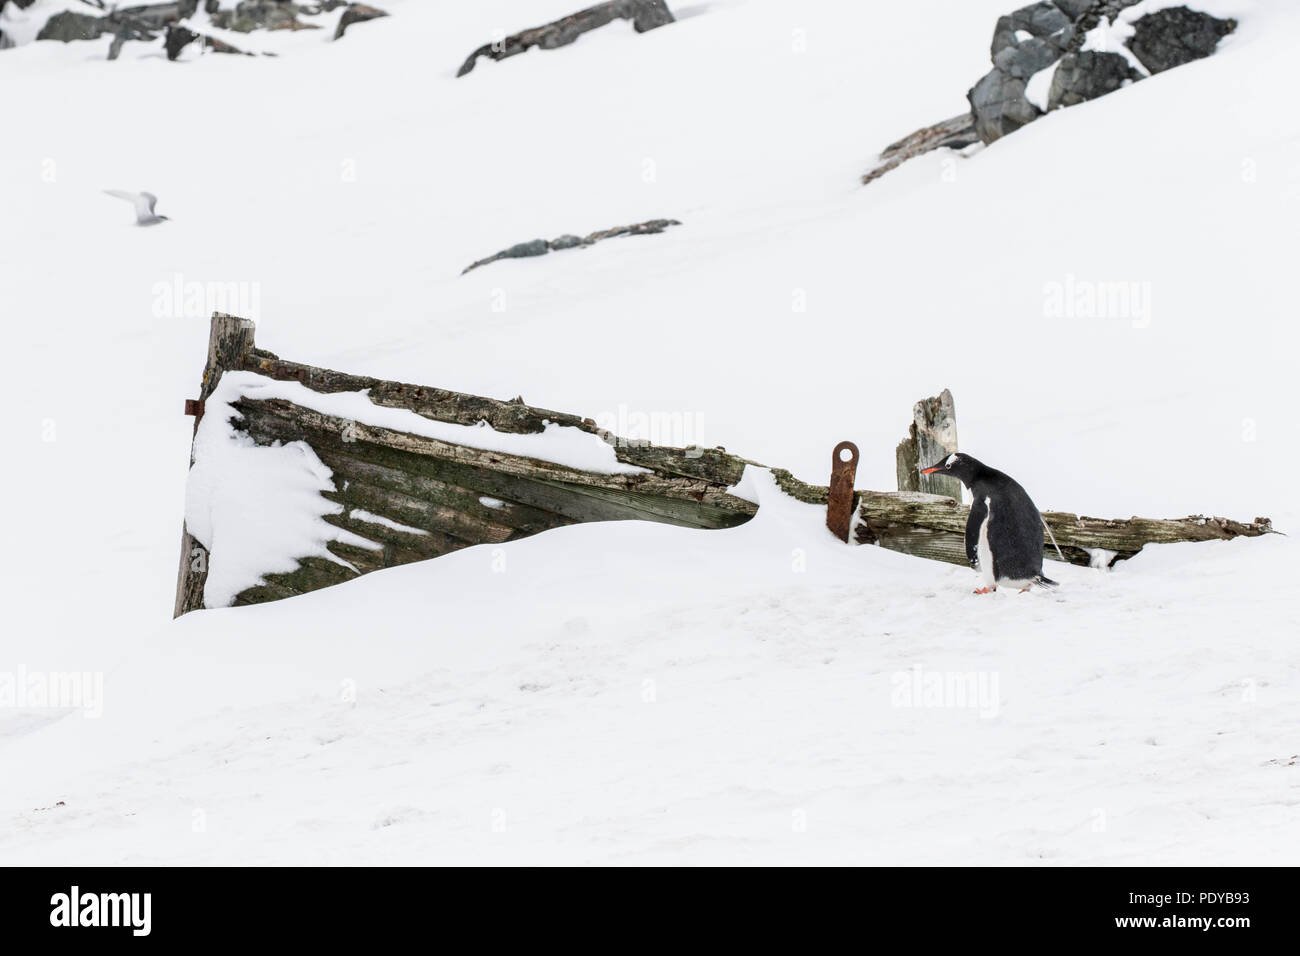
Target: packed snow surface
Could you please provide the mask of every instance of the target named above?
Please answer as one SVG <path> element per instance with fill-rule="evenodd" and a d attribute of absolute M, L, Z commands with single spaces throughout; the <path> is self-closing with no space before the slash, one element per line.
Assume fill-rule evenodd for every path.
<path fill-rule="evenodd" d="M 962 449 L 1017 478 L 1043 508 L 1104 516 L 1266 515 L 1293 532 L 1300 455 L 1293 412 L 1295 212 L 1300 198 L 1300 115 L 1295 110 L 1300 11 L 1285 3 L 1233 3 L 1240 25 L 1213 56 L 1036 122 L 970 157 L 930 153 L 862 188 L 857 179 L 886 143 L 963 109 L 1007 0 L 926 0 L 894 5 L 736 0 L 674 6 L 680 22 L 640 35 L 620 20 L 568 46 L 453 71 L 480 43 L 578 10 L 576 0 L 387 1 L 390 17 L 356 25 L 336 44 L 322 30 L 253 35 L 278 57 L 198 55 L 169 64 L 153 46 L 35 42 L 0 52 L 5 148 L 0 154 L 0 287 L 12 355 L 4 379 L 5 627 L 0 639 L 0 859 L 13 863 L 1292 863 L 1300 847 L 1294 536 L 1151 548 L 1108 571 L 1051 564 L 1059 590 L 974 596 L 972 571 L 835 541 L 820 510 L 778 495 L 767 472 L 750 468 L 742 492 L 761 501 L 753 522 L 715 533 L 633 522 L 577 526 L 374 574 L 290 601 L 171 617 L 192 425 L 180 408 L 198 390 L 212 309 L 255 317 L 259 345 L 301 362 L 600 416 L 631 408 L 661 442 L 715 445 L 825 484 L 834 444 L 850 438 L 862 449 L 858 486 L 889 489 L 914 400 L 953 390 Z M 314 546 L 324 474 L 302 446 L 265 450 L 238 481 L 263 482 L 264 528 Z M 684 222 L 672 231 L 459 273 L 470 261 L 515 243 L 667 216 Z M 142 230 L 103 188 L 153 191 L 169 222 Z M 83 686 L 57 675 L 84 675 L 89 694 L 40 705 L 38 691 Z M 285 489 L 306 509 L 270 514 Z"/>

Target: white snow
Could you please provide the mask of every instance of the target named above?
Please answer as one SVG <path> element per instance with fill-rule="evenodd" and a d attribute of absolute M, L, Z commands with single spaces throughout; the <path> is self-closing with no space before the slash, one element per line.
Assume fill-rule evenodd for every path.
<path fill-rule="evenodd" d="M 380 525 L 390 529 L 417 535 L 428 535 L 426 530 L 403 524 L 381 515 L 377 515 L 362 509 L 352 509 L 349 514 L 353 519 Z"/>
<path fill-rule="evenodd" d="M 1042 112 L 1047 112 L 1051 85 L 1060 61 L 1058 60 L 1047 67 L 1034 73 L 1026 83 L 1025 98 Z"/>
<path fill-rule="evenodd" d="M 1295 351 L 1292 216 L 1300 190 L 1300 117 L 1293 108 L 1300 12 L 1287 4 L 1241 4 L 1239 29 L 1213 57 L 1040 120 L 953 167 L 926 155 L 861 188 L 856 179 L 885 143 L 964 108 L 966 89 L 988 69 L 988 37 L 1007 0 L 866 4 L 725 2 L 643 36 L 615 23 L 568 47 L 453 71 L 495 28 L 524 29 L 579 8 L 570 0 L 443 5 L 387 0 L 390 17 L 356 26 L 336 45 L 316 30 L 272 38 L 280 57 L 197 56 L 176 64 L 133 42 L 110 64 L 103 43 L 33 43 L 0 52 L 5 148 L 0 154 L 0 285 L 12 355 L 3 381 L 6 527 L 0 673 L 103 675 L 99 720 L 71 708 L 0 706 L 0 858 L 11 863 L 702 863 L 1285 864 L 1300 852 L 1293 704 L 1300 694 L 1293 537 L 1154 547 L 1104 573 L 1052 563 L 1059 590 L 972 596 L 972 571 L 835 541 L 820 510 L 776 496 L 767 475 L 751 468 L 741 485 L 762 503 L 753 522 L 717 533 L 629 521 L 572 527 L 377 573 L 290 601 L 170 618 L 191 434 L 180 400 L 194 396 L 206 353 L 207 321 L 154 309 L 158 282 L 244 283 L 259 290 L 258 344 L 297 361 L 596 415 L 618 409 L 699 415 L 727 449 L 824 484 L 837 441 L 859 445 L 858 488 L 889 488 L 913 401 L 952 388 L 963 448 L 1019 480 L 1042 508 L 1105 516 L 1269 515 L 1283 532 L 1297 528 L 1291 381 L 1274 367 Z M 331 479 L 302 449 L 232 448 L 250 459 L 229 480 L 261 482 L 268 550 L 321 542 L 318 489 Z M 682 219 L 679 229 L 458 274 L 469 261 L 522 241 L 661 217 Z M 1150 321 L 1048 310 L 1043 288 L 1072 283 L 1151 283 Z M 139 230 L 99 190 L 117 185 L 154 192 L 170 222 Z M 241 490 L 214 475 L 209 522 Z M 931 22 L 923 70 L 905 37 Z M 1150 422 L 1187 468 L 1150 449 Z M 295 89 L 291 107 L 263 108 L 275 89 Z M 924 362 L 880 360 L 913 352 L 921 333 Z M 1213 136 L 1169 135 L 1212 124 Z"/>
<path fill-rule="evenodd" d="M 227 607 L 239 592 L 260 582 L 265 574 L 290 572 L 298 568 L 297 557 L 318 556 L 351 567 L 326 549 L 326 541 L 335 540 L 373 549 L 381 546 L 324 522 L 322 515 L 340 513 L 343 507 L 325 500 L 319 492 L 335 490 L 331 472 L 304 441 L 261 448 L 229 422 L 240 417 L 228 404 L 247 391 L 240 388 L 240 379 L 249 373 L 227 373 L 209 398 L 194 440 L 195 466 L 189 471 L 184 525 L 209 553 L 186 557 L 208 563 L 204 595 L 207 607 Z"/>
<path fill-rule="evenodd" d="M 1150 72 L 1127 46 L 1127 41 L 1137 33 L 1131 23 L 1120 15 L 1115 20 L 1111 21 L 1103 17 L 1095 28 L 1087 32 L 1081 50 L 1109 53 L 1116 53 L 1124 57 L 1128 64 L 1142 76 L 1149 76 Z"/>
<path fill-rule="evenodd" d="M 1117 552 L 1101 548 L 1091 548 L 1086 549 L 1089 556 L 1091 568 L 1107 569 L 1118 555 Z"/>

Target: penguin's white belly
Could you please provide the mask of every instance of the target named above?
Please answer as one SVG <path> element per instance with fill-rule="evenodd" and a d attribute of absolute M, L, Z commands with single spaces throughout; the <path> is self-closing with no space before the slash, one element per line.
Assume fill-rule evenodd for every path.
<path fill-rule="evenodd" d="M 977 546 L 977 564 L 985 587 L 992 587 L 996 585 L 994 574 L 993 556 L 989 542 L 988 534 L 991 517 L 991 505 L 990 498 L 985 498 L 986 516 L 980 527 Z"/>

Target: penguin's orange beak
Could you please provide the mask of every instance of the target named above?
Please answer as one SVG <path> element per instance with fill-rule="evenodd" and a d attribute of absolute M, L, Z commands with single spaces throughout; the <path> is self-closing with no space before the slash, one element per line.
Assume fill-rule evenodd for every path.
<path fill-rule="evenodd" d="M 920 473 L 927 475 L 944 470 L 944 466 L 941 464 L 933 466 L 927 468 L 921 469 Z"/>

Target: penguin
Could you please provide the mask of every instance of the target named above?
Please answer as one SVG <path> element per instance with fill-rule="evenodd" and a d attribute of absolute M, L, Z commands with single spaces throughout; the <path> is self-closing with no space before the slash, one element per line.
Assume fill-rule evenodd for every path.
<path fill-rule="evenodd" d="M 967 559 L 982 576 L 983 586 L 973 593 L 988 594 L 1000 585 L 1017 588 L 1023 593 L 1035 584 L 1046 587 L 1056 586 L 1057 582 L 1043 576 L 1043 523 L 1040 512 L 1022 486 L 1009 476 L 987 466 L 965 453 L 954 453 L 935 465 L 920 470 L 922 474 L 942 473 L 957 478 L 972 494 L 972 503 L 965 532 Z"/>

